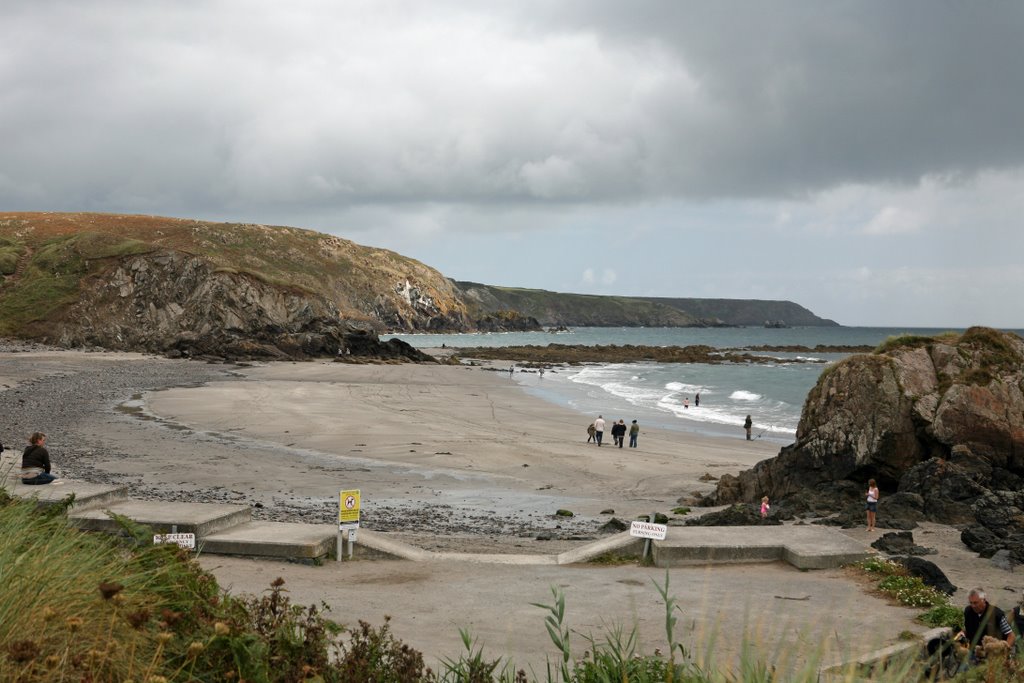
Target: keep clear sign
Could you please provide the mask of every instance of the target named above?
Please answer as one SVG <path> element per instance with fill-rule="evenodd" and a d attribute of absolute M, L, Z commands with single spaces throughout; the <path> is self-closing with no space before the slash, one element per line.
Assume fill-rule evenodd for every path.
<path fill-rule="evenodd" d="M 653 539 L 654 540 L 665 540 L 667 532 L 667 525 L 653 523 L 642 521 L 632 521 L 630 529 L 630 535 L 636 537 Z"/>
<path fill-rule="evenodd" d="M 158 534 L 153 536 L 153 544 L 175 544 L 182 548 L 189 549 L 195 549 L 196 543 L 196 538 L 194 533 L 170 533 L 166 534 Z"/>

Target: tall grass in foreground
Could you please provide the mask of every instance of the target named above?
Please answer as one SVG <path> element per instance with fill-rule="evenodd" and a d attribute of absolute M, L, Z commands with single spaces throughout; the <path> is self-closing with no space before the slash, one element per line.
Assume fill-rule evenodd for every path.
<path fill-rule="evenodd" d="M 0 489 L 0 683 L 59 681 L 174 683 L 192 682 L 473 683 L 655 683 L 684 683 L 796 681 L 922 681 L 922 663 L 910 656 L 870 671 L 851 666 L 824 677 L 819 674 L 825 639 L 810 637 L 810 651 L 794 657 L 788 645 L 772 650 L 759 637 L 744 636 L 738 661 L 729 665 L 715 661 L 715 636 L 710 636 L 695 654 L 677 641 L 677 622 L 681 609 L 667 582 L 654 585 L 664 604 L 665 651 L 638 652 L 636 632 L 611 621 L 603 637 L 586 636 L 587 648 L 579 653 L 570 650 L 570 630 L 564 594 L 553 588 L 551 604 L 537 604 L 544 612 L 542 623 L 558 652 L 545 671 L 523 671 L 504 657 L 489 658 L 466 630 L 459 631 L 466 651 L 456 659 L 443 660 L 437 673 L 424 665 L 423 655 L 392 636 L 387 619 L 379 628 L 362 621 L 346 628 L 324 617 L 320 608 L 292 606 L 281 578 L 260 596 L 238 597 L 221 592 L 215 580 L 183 551 L 171 546 L 151 546 L 149 530 L 122 519 L 125 537 L 83 533 L 68 527 L 62 505 L 41 510 L 31 501 L 13 501 Z M 976 670 L 961 680 L 1024 681 L 1022 672 L 1001 663 Z"/>

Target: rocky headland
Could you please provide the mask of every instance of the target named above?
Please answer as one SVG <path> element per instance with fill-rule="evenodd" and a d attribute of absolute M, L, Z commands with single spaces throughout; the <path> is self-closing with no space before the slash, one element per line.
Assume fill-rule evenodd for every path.
<path fill-rule="evenodd" d="M 0 212 L 0 335 L 70 348 L 89 348 L 232 359 L 296 359 L 337 356 L 358 357 L 368 349 L 367 336 L 381 332 L 470 332 L 540 331 L 545 326 L 698 326 L 729 324 L 734 310 L 758 313 L 762 318 L 782 310 L 801 315 L 811 324 L 830 324 L 791 302 L 723 301 L 708 308 L 701 299 L 702 317 L 684 310 L 699 300 L 675 299 L 660 302 L 628 297 L 582 295 L 456 282 L 423 263 L 387 250 L 363 246 L 336 236 L 291 227 L 212 222 L 150 216 L 85 213 Z M 423 360 L 410 350 L 380 347 L 364 357 Z"/>
<path fill-rule="evenodd" d="M 1017 335 L 975 326 L 962 333 L 928 337 L 906 336 L 892 339 L 871 354 L 855 354 L 826 369 L 806 400 L 793 444 L 737 476 L 723 475 L 707 503 L 754 503 L 766 494 L 772 499 L 773 513 L 783 517 L 825 517 L 817 522 L 850 527 L 863 524 L 863 495 L 868 478 L 876 478 L 882 494 L 878 517 L 880 528 L 911 529 L 924 520 L 956 525 L 966 546 L 988 558 L 1000 551 L 1016 563 L 1024 562 L 1024 341 Z"/>

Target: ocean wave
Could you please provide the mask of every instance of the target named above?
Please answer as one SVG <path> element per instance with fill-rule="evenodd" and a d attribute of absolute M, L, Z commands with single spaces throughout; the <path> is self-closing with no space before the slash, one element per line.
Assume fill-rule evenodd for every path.
<path fill-rule="evenodd" d="M 704 391 L 704 387 L 700 385 L 696 385 L 673 381 L 665 384 L 664 388 L 673 392 L 688 393 L 693 394 Z"/>
<path fill-rule="evenodd" d="M 763 397 L 759 394 L 758 394 L 744 390 L 736 390 L 730 394 L 729 398 L 733 400 L 744 401 L 755 401 L 759 400 Z"/>

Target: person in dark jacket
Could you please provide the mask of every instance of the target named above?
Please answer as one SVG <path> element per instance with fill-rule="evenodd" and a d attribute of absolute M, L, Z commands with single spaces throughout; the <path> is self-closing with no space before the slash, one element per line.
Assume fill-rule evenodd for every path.
<path fill-rule="evenodd" d="M 45 447 L 46 435 L 40 432 L 35 432 L 30 438 L 30 445 L 24 450 L 22 458 L 22 468 L 21 475 L 23 484 L 30 485 L 40 485 L 49 484 L 58 478 L 51 473 L 51 464 L 48 451 Z"/>
<path fill-rule="evenodd" d="M 623 447 L 624 438 L 626 433 L 626 427 L 623 420 L 621 419 L 612 426 L 612 434 L 616 444 L 619 448 Z"/>

